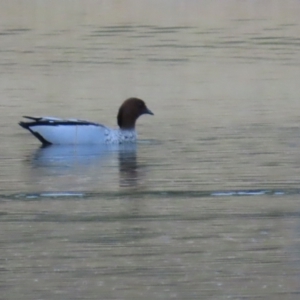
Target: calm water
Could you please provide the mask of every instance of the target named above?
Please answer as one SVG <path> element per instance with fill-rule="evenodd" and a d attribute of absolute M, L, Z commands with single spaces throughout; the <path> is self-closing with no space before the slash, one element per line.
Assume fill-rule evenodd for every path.
<path fill-rule="evenodd" d="M 300 84 L 300 3 L 295 1 L 145 1 L 91 1 L 26 1 L 5 1 L 0 11 L 0 88 L 1 92 L 0 197 L 0 299 L 273 299 L 299 299 L 300 289 Z M 63 117 L 77 117 L 115 126 L 117 110 L 122 101 L 131 96 L 137 96 L 145 100 L 155 116 L 143 116 L 138 122 L 139 143 L 134 147 L 110 149 L 100 147 L 52 147 L 41 150 L 39 142 L 17 125 L 22 115 L 49 115 Z"/>

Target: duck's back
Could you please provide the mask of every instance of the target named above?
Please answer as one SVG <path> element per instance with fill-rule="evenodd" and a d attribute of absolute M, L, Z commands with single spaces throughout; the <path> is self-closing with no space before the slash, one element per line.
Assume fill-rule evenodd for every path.
<path fill-rule="evenodd" d="M 32 121 L 27 122 L 22 122 L 18 123 L 24 128 L 27 129 L 34 135 L 44 144 L 97 144 L 106 143 L 106 142 L 111 130 L 103 125 L 82 120 L 72 119 L 62 119 L 47 117 L 42 117 L 38 118 L 34 117 L 24 117 Z"/>

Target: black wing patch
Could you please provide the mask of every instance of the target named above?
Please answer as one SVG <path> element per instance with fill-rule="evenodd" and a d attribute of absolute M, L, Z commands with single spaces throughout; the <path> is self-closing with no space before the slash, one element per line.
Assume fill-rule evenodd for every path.
<path fill-rule="evenodd" d="M 19 122 L 19 125 L 24 128 L 27 129 L 34 126 L 57 126 L 66 125 L 68 126 L 81 125 L 90 126 L 88 125 L 99 126 L 105 128 L 107 128 L 103 125 L 98 123 L 90 122 L 84 120 L 68 119 L 55 119 L 39 117 L 23 116 L 23 117 L 27 119 L 32 120 L 31 122 L 22 122 L 24 121 Z"/>

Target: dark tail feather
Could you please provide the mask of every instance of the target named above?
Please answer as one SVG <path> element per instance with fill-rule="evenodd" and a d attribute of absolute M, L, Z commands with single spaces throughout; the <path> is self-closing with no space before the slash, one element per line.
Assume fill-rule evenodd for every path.
<path fill-rule="evenodd" d="M 19 122 L 19 124 L 21 127 L 29 130 L 30 129 L 30 125 L 34 124 L 34 123 L 39 121 L 43 118 L 39 117 L 24 116 L 22 117 L 33 121 L 35 122 L 22 122 L 24 121 Z"/>
<path fill-rule="evenodd" d="M 22 122 L 22 121 L 18 123 L 21 127 L 25 129 L 29 129 L 29 127 L 30 123 Z"/>

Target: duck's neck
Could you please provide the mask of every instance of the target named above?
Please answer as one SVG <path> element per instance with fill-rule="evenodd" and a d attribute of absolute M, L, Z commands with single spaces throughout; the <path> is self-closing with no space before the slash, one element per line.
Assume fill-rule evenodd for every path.
<path fill-rule="evenodd" d="M 135 127 L 120 127 L 119 130 L 123 132 L 135 132 Z"/>

